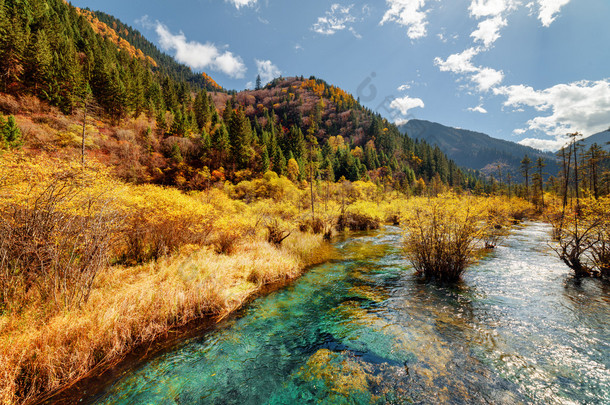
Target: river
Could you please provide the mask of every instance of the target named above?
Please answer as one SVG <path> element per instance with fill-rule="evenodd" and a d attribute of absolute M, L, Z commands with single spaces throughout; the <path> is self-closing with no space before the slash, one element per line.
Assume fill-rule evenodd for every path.
<path fill-rule="evenodd" d="M 558 404 L 610 404 L 610 287 L 597 279 L 575 280 L 548 245 L 550 226 L 539 223 L 528 223 L 514 228 L 509 236 L 465 273 L 462 283 L 450 287 L 419 281 L 401 253 L 401 229 L 393 227 L 346 237 L 335 242 L 339 259 L 312 268 L 293 285 L 253 301 L 241 314 L 198 337 L 189 339 L 127 372 L 87 402 L 99 404 L 358 404 L 393 403 L 510 404 L 521 403 Z"/>

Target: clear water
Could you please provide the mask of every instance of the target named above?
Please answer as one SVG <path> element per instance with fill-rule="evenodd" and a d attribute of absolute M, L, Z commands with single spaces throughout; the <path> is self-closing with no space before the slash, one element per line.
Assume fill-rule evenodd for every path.
<path fill-rule="evenodd" d="M 340 260 L 315 267 L 293 285 L 253 302 L 241 317 L 228 321 L 204 336 L 190 340 L 127 373 L 94 400 L 101 404 L 311 404 L 427 403 L 475 404 L 479 403 L 610 404 L 610 288 L 598 280 L 575 281 L 547 244 L 550 229 L 545 224 L 528 224 L 515 230 L 498 248 L 466 273 L 463 283 L 452 288 L 418 282 L 401 254 L 401 232 L 393 227 L 339 241 Z"/>

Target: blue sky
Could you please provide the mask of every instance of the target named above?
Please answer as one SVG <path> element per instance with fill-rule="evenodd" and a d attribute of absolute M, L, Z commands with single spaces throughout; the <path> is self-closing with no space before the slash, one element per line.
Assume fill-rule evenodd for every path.
<path fill-rule="evenodd" d="M 610 128 L 610 28 L 610 0 L 405 0 L 324 2 L 317 0 L 146 0 L 73 0 L 74 5 L 107 12 L 138 29 L 163 50 L 197 71 L 205 71 L 225 88 L 239 90 L 251 87 L 258 73 L 265 81 L 277 76 L 314 75 L 340 87 L 360 98 L 363 104 L 398 124 L 412 118 L 425 119 L 452 126 L 484 132 L 492 136 L 544 149 L 558 149 L 566 133 L 577 131 L 589 135 Z"/>

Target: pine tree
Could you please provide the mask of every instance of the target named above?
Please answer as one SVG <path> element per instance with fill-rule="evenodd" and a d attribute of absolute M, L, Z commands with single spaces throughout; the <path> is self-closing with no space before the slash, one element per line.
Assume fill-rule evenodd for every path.
<path fill-rule="evenodd" d="M 33 89 L 34 94 L 44 99 L 49 99 L 49 83 L 51 82 L 52 74 L 53 54 L 45 32 L 44 30 L 39 30 L 35 35 L 35 39 L 30 44 L 27 55 L 26 84 Z"/>
<path fill-rule="evenodd" d="M 0 149 L 8 149 L 8 144 L 5 136 L 4 129 L 6 125 L 6 121 L 5 121 L 3 116 L 1 114 L 0 117 Z"/>
<path fill-rule="evenodd" d="M 260 75 L 261 74 L 257 75 L 256 79 L 256 83 L 255 88 L 256 90 L 260 90 L 261 88 L 261 79 Z"/>
<path fill-rule="evenodd" d="M 179 163 L 183 162 L 183 158 L 181 152 L 181 150 L 177 142 L 173 142 L 171 150 L 170 153 L 170 157 L 175 163 Z"/>
<path fill-rule="evenodd" d="M 193 108 L 196 120 L 197 125 L 200 130 L 205 128 L 210 119 L 209 110 L 209 105 L 207 92 L 205 90 L 201 90 L 196 96 L 195 100 L 193 104 Z"/>
<path fill-rule="evenodd" d="M 7 91 L 17 88 L 21 81 L 24 68 L 24 52 L 29 40 L 29 27 L 24 25 L 16 9 L 13 12 L 12 18 L 10 17 L 3 6 L 3 15 L 0 21 L 1 24 L 0 31 L 3 35 L 0 38 L 0 77 L 3 77 L 0 81 L 0 90 Z"/>
<path fill-rule="evenodd" d="M 0 115 L 0 146 L 9 149 L 18 148 L 22 146 L 23 142 L 21 132 L 19 128 L 13 115 L 10 115 L 6 122 Z"/>
<path fill-rule="evenodd" d="M 210 136 L 207 131 L 204 128 L 201 133 L 200 143 L 203 150 L 203 151 L 207 153 L 212 147 L 212 141 Z"/>
<path fill-rule="evenodd" d="M 244 169 L 248 167 L 254 155 L 254 151 L 252 148 L 252 131 L 250 121 L 245 115 L 244 111 L 241 107 L 236 113 L 231 116 L 229 123 L 229 130 L 231 145 L 232 158 L 238 169 Z"/>
<path fill-rule="evenodd" d="M 268 152 L 266 146 L 263 146 L 261 156 L 261 173 L 266 173 L 270 168 L 270 161 Z"/>
<path fill-rule="evenodd" d="M 537 190 L 539 194 L 540 198 L 540 203 L 542 209 L 545 205 L 544 198 L 544 186 L 543 169 L 546 165 L 542 157 L 538 157 L 536 161 L 536 167 L 537 171 L 536 176 Z"/>
<path fill-rule="evenodd" d="M 230 152 L 230 144 L 229 135 L 224 122 L 212 135 L 211 139 L 212 143 L 212 147 L 216 152 L 216 162 L 218 165 L 218 167 L 224 167 L 227 159 Z"/>

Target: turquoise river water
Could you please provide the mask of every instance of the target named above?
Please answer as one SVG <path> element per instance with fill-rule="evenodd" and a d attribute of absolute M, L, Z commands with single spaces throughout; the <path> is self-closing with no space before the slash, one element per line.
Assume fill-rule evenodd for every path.
<path fill-rule="evenodd" d="M 294 284 L 252 302 L 240 315 L 197 338 L 192 338 L 125 373 L 90 401 L 97 404 L 398 404 L 487 404 L 610 404 L 610 287 L 599 280 L 574 280 L 568 268 L 558 260 L 548 244 L 550 229 L 546 224 L 529 223 L 514 229 L 500 245 L 465 274 L 463 283 L 449 288 L 418 280 L 401 253 L 401 230 L 390 226 L 374 232 L 353 235 L 335 242 L 339 259 L 312 268 Z"/>

